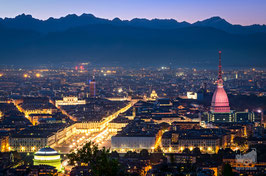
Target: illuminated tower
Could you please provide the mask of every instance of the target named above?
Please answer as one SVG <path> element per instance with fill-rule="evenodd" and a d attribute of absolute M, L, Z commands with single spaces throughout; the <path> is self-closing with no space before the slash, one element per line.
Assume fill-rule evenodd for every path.
<path fill-rule="evenodd" d="M 227 94 L 226 93 L 223 87 L 222 71 L 221 58 L 221 51 L 219 51 L 219 69 L 217 83 L 217 87 L 213 95 L 211 105 L 211 111 L 217 113 L 229 113 L 230 111 L 229 103 Z"/>
<path fill-rule="evenodd" d="M 152 90 L 152 93 L 150 94 L 150 98 L 151 100 L 155 100 L 159 97 L 158 96 L 155 90 Z"/>
<path fill-rule="evenodd" d="M 93 78 L 90 82 L 89 87 L 90 85 L 90 97 L 95 97 L 96 95 L 96 85 L 95 76 L 93 76 Z"/>

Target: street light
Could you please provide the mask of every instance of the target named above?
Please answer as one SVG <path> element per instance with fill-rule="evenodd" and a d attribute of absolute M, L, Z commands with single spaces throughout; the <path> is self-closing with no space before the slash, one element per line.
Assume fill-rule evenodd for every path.
<path fill-rule="evenodd" d="M 118 93 L 120 93 L 124 90 L 121 88 L 120 88 L 118 89 Z"/>

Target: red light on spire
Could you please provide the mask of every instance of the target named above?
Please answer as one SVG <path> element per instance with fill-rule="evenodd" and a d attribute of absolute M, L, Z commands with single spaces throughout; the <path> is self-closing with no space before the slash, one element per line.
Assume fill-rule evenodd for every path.
<path fill-rule="evenodd" d="M 218 79 L 222 79 L 222 71 L 221 58 L 221 51 L 219 51 L 219 70 Z"/>

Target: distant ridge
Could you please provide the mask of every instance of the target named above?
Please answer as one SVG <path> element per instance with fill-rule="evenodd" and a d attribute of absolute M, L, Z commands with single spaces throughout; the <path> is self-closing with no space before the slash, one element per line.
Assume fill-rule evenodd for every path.
<path fill-rule="evenodd" d="M 152 19 L 154 20 L 142 19 L 122 20 L 118 18 L 111 20 L 99 18 L 91 14 L 83 14 L 79 16 L 72 14 L 57 19 L 51 18 L 44 20 L 35 19 L 30 15 L 23 14 L 13 18 L 8 18 L 0 19 L 0 58 L 1 64 L 24 65 L 33 65 L 53 63 L 88 61 L 98 64 L 108 64 L 132 66 L 136 65 L 145 66 L 159 65 L 186 66 L 195 67 L 199 66 L 208 67 L 216 67 L 217 63 L 217 51 L 222 49 L 224 57 L 224 66 L 255 66 L 266 67 L 266 25 L 253 25 L 249 26 L 233 25 L 219 17 L 214 17 L 191 24 L 186 22 L 181 22 L 171 19 Z"/>
<path fill-rule="evenodd" d="M 266 25 L 251 25 L 249 26 L 233 25 L 228 22 L 224 19 L 217 16 L 205 20 L 190 24 L 190 23 L 183 21 L 184 22 L 179 22 L 173 19 L 154 19 L 150 20 L 143 18 L 135 18 L 131 20 L 122 20 L 118 18 L 111 20 L 95 17 L 94 15 L 85 13 L 79 16 L 75 14 L 70 14 L 64 17 L 58 18 L 50 18 L 46 20 L 41 20 L 34 18 L 30 15 L 23 14 L 19 15 L 14 18 L 8 18 L 0 19 L 0 24 L 9 27 L 13 28 L 22 29 L 35 30 L 41 32 L 49 32 L 62 31 L 70 28 L 88 25 L 95 24 L 101 24 L 124 25 L 136 27 L 141 27 L 159 29 L 175 29 L 185 27 L 199 26 L 202 27 L 211 27 L 231 33 L 244 34 L 248 34 L 260 32 L 266 32 Z"/>

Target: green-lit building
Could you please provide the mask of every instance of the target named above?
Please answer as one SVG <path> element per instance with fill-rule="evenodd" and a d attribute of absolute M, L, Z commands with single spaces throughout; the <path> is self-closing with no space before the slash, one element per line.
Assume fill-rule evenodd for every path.
<path fill-rule="evenodd" d="M 59 153 L 53 149 L 49 147 L 46 147 L 39 150 L 39 151 L 34 154 L 34 165 L 47 165 L 56 167 L 56 168 L 59 172 L 62 171 L 61 158 Z"/>
<path fill-rule="evenodd" d="M 203 114 L 202 119 L 203 121 L 212 122 L 222 123 L 235 122 L 255 122 L 256 120 L 255 116 L 256 117 L 254 112 L 240 112 L 232 111 L 228 113 L 224 113 L 214 112 L 210 111 Z"/>

